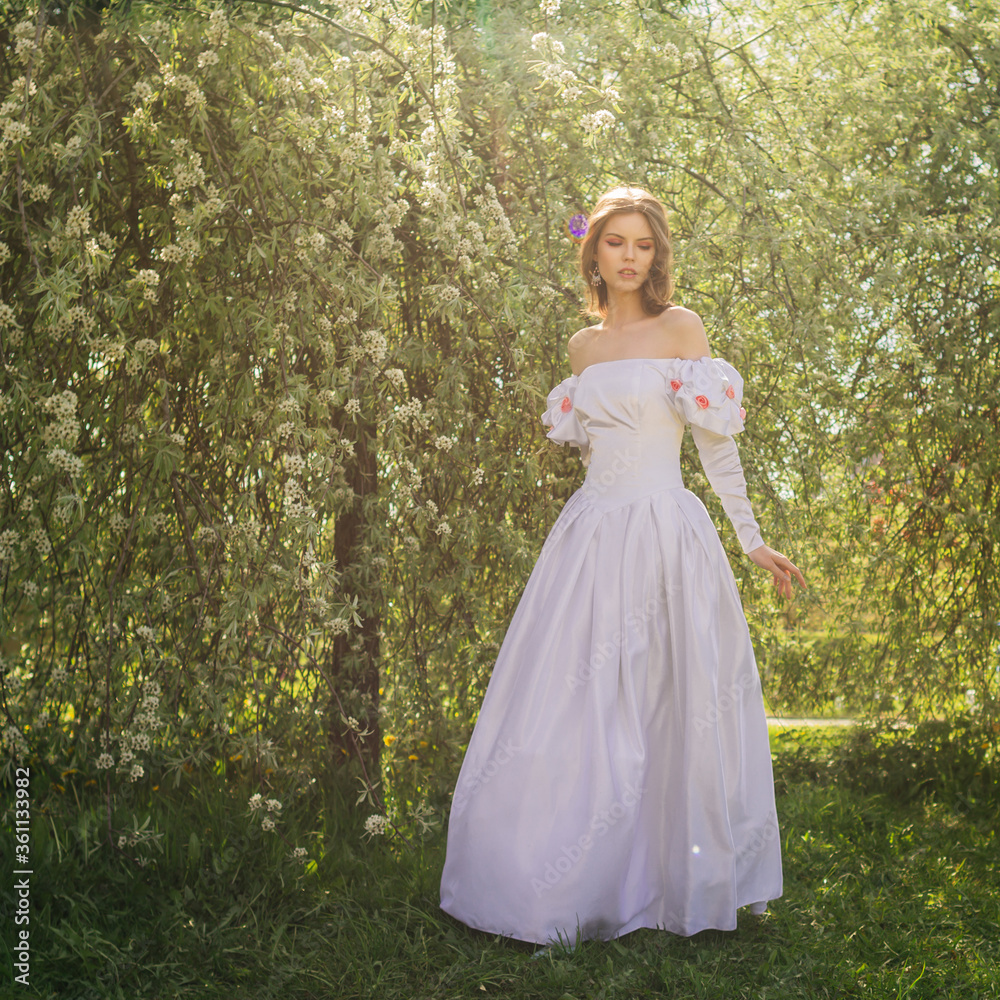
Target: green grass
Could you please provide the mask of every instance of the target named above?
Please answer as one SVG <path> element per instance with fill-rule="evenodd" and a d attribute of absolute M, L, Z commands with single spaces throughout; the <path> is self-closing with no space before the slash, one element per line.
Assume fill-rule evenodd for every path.
<path fill-rule="evenodd" d="M 553 1000 L 613 998 L 953 998 L 964 1000 L 1000 997 L 1000 931 L 996 775 L 991 749 L 976 755 L 932 729 L 882 737 L 840 730 L 783 732 L 773 736 L 786 893 L 763 919 L 741 913 L 738 930 L 681 937 L 643 929 L 614 942 L 585 942 L 576 952 L 531 959 L 533 947 L 470 930 L 439 911 L 437 892 L 445 845 L 440 831 L 408 853 L 381 839 L 365 843 L 350 788 L 307 786 L 284 807 L 281 827 L 290 843 L 305 846 L 318 863 L 310 871 L 282 859 L 288 846 L 245 821 L 245 791 L 205 780 L 163 795 L 152 823 L 167 832 L 153 864 L 137 872 L 93 846 L 103 816 L 95 805 L 88 822 L 64 829 L 38 815 L 31 827 L 35 860 L 32 989 L 12 989 L 7 995 L 69 998 L 398 998 L 412 1000 L 499 996 Z M 6 920 L 0 955 L 9 964 L 10 920 Z"/>

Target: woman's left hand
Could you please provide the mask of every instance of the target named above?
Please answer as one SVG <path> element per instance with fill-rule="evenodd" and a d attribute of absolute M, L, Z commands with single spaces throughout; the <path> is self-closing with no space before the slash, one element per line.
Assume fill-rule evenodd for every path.
<path fill-rule="evenodd" d="M 771 548 L 765 544 L 754 549 L 748 553 L 749 558 L 757 565 L 773 574 L 774 582 L 779 594 L 784 597 L 789 598 L 793 597 L 792 582 L 792 574 L 797 578 L 801 586 L 805 589 L 804 577 L 800 570 L 783 554 Z"/>

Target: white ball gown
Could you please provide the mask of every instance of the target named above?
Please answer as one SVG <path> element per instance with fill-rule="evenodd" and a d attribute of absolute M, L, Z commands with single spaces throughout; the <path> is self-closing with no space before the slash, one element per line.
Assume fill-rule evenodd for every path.
<path fill-rule="evenodd" d="M 613 938 L 645 926 L 688 936 L 706 928 L 735 929 L 740 906 L 760 912 L 783 891 L 780 847 L 767 728 L 759 676 L 738 589 L 718 533 L 703 503 L 682 484 L 679 456 L 685 426 L 690 425 L 708 480 L 721 499 L 745 553 L 763 543 L 749 503 L 733 434 L 743 430 L 742 377 L 723 359 L 707 357 L 698 360 L 634 358 L 597 363 L 559 383 L 548 396 L 549 439 L 579 446 L 587 472 L 583 485 L 570 497 L 545 541 L 500 649 L 453 795 L 441 889 L 441 908 L 473 928 L 530 942 Z"/>

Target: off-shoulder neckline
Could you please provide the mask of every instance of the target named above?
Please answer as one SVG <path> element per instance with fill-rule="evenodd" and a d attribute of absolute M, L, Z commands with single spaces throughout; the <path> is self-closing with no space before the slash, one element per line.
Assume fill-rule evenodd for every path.
<path fill-rule="evenodd" d="M 572 377 L 579 378 L 590 369 L 604 365 L 615 364 L 628 361 L 657 362 L 680 362 L 687 361 L 693 363 L 716 360 L 710 355 L 705 355 L 696 359 L 677 357 L 633 357 L 594 362 L 587 366 L 578 374 L 574 374 Z"/>

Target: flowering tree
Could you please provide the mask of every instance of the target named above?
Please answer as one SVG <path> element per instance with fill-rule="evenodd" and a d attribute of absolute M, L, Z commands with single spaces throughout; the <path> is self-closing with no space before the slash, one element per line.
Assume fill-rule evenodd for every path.
<path fill-rule="evenodd" d="M 678 299 L 704 315 L 713 348 L 747 376 L 750 418 L 741 448 L 767 539 L 802 560 L 819 594 L 799 613 L 781 611 L 738 570 L 774 701 L 828 707 L 838 693 L 858 706 L 951 711 L 965 687 L 995 712 L 996 301 L 994 140 L 979 120 L 994 101 L 989 12 L 958 14 L 942 2 L 909 14 L 875 4 L 850 14 L 773 3 L 766 17 L 736 6 L 709 16 L 634 4 L 500 4 L 475 22 L 458 6 L 402 18 L 390 4 L 331 4 L 318 14 L 279 4 L 165 13 L 152 4 L 94 21 L 47 23 L 44 6 L 27 5 L 6 24 L 0 115 L 0 354 L 0 574 L 4 753 L 99 778 L 112 828 L 136 781 L 174 779 L 219 760 L 250 769 L 262 792 L 276 770 L 289 785 L 352 758 L 377 808 L 418 819 L 442 805 L 505 627 L 548 527 L 581 474 L 576 458 L 553 451 L 537 422 L 545 391 L 567 373 L 564 342 L 582 321 L 567 219 L 621 180 L 644 184 L 668 202 L 677 236 Z M 252 802 L 273 828 L 279 798 Z M 694 462 L 688 481 L 706 493 Z"/>

